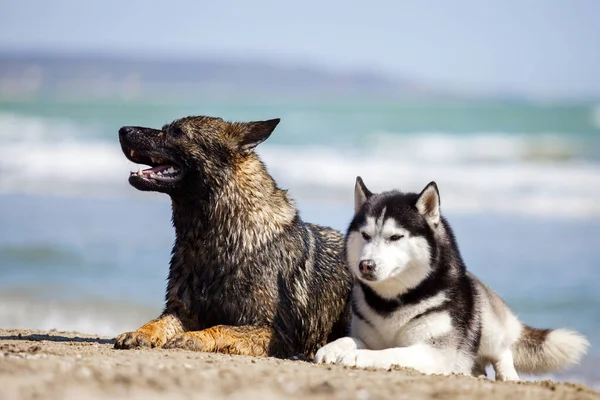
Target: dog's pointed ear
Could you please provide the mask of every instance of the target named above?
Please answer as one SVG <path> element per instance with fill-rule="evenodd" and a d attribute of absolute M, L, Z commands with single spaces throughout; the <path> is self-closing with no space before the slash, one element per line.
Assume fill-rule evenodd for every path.
<path fill-rule="evenodd" d="M 368 198 L 372 196 L 372 194 L 366 186 L 360 176 L 357 176 L 355 185 L 354 200 L 354 210 L 356 214 L 359 211 Z"/>
<path fill-rule="evenodd" d="M 441 216 L 440 213 L 440 197 L 438 188 L 436 183 L 432 180 L 420 193 L 415 205 L 419 213 L 425 217 L 429 224 L 435 227 L 439 224 Z"/>
<path fill-rule="evenodd" d="M 245 151 L 251 151 L 259 144 L 266 140 L 271 134 L 279 123 L 280 118 L 262 121 L 258 121 L 245 123 L 243 131 L 239 140 L 239 148 Z"/>

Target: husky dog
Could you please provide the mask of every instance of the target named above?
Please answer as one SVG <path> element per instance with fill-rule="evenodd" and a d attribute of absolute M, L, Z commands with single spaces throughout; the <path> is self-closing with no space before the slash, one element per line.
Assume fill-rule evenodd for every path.
<path fill-rule="evenodd" d="M 351 337 L 342 338 L 321 348 L 316 355 L 315 362 L 336 363 L 351 366 L 388 368 L 392 365 L 410 367 L 425 373 L 484 375 L 486 367 L 491 364 L 495 370 L 496 380 L 520 380 L 517 372 L 537 374 L 551 372 L 578 362 L 585 353 L 589 342 L 580 334 L 566 329 L 538 329 L 522 324 L 498 295 L 466 270 L 450 225 L 440 213 L 440 196 L 435 182 L 429 183 L 420 194 L 392 191 L 373 195 L 358 176 L 355 187 L 355 215 L 348 229 L 345 243 L 348 266 L 355 278 L 352 299 Z"/>
<path fill-rule="evenodd" d="M 346 335 L 350 317 L 349 301 L 353 279 L 344 264 L 342 234 L 332 229 L 303 222 L 286 192 L 278 187 L 255 152 L 255 147 L 268 138 L 279 123 L 279 119 L 241 123 L 226 122 L 220 118 L 200 116 L 179 119 L 159 129 L 139 127 L 122 127 L 118 133 L 123 152 L 130 161 L 152 167 L 131 173 L 129 183 L 139 190 L 167 193 L 172 201 L 172 219 L 176 236 L 172 252 L 166 295 L 166 305 L 162 314 L 133 332 L 124 333 L 116 339 L 115 348 L 160 347 L 246 355 L 287 357 L 294 355 L 312 357 L 317 348 L 330 341 Z"/>

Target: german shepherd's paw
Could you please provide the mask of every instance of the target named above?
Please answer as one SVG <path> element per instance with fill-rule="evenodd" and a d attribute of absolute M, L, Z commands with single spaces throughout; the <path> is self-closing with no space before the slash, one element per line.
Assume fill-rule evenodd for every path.
<path fill-rule="evenodd" d="M 133 331 L 124 333 L 118 336 L 115 342 L 114 349 L 126 349 L 158 347 L 161 344 L 157 338 L 153 338 L 148 334 L 142 331 Z"/>
<path fill-rule="evenodd" d="M 214 339 L 211 343 L 206 336 L 208 336 L 200 332 L 191 331 L 178 334 L 169 340 L 163 347 L 165 349 L 180 349 L 194 351 L 211 351 L 214 347 Z"/>

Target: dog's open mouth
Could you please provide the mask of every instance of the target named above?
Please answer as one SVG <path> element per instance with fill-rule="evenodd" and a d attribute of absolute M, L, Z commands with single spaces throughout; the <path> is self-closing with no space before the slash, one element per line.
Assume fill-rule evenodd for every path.
<path fill-rule="evenodd" d="M 145 169 L 139 168 L 138 171 L 131 171 L 130 177 L 135 177 L 147 180 L 151 180 L 165 182 L 174 182 L 180 180 L 182 175 L 182 168 L 172 161 L 161 157 L 146 156 L 139 153 L 132 149 L 126 149 L 125 153 L 128 159 L 133 162 L 150 166 L 150 168 Z"/>

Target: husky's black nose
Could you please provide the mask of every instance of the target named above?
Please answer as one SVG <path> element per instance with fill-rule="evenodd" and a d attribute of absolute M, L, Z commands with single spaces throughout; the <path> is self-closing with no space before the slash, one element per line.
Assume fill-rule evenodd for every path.
<path fill-rule="evenodd" d="M 359 264 L 359 269 L 362 274 L 368 274 L 372 273 L 375 269 L 376 265 L 374 261 L 372 260 L 361 260 Z"/>

